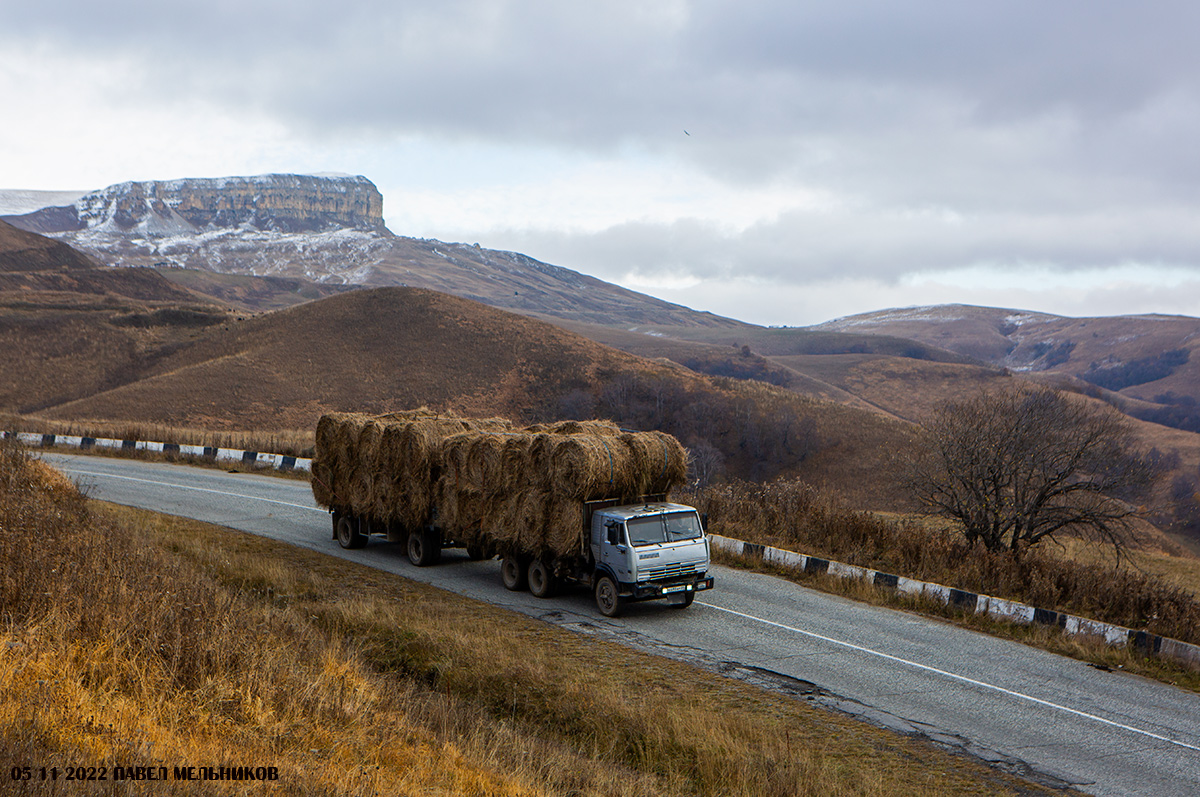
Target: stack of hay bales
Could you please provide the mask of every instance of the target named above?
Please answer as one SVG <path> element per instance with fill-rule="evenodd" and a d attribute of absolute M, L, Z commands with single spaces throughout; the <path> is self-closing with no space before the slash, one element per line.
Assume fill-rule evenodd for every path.
<path fill-rule="evenodd" d="M 627 432 L 606 421 L 568 422 L 517 429 L 501 419 L 463 419 L 420 410 L 383 416 L 339 413 L 324 415 L 318 425 L 312 470 L 316 502 L 411 529 L 433 521 L 448 539 L 493 550 L 569 555 L 581 552 L 585 501 L 608 499 L 631 503 L 647 495 L 666 493 L 686 480 L 686 452 L 674 437 L 658 432 Z"/>

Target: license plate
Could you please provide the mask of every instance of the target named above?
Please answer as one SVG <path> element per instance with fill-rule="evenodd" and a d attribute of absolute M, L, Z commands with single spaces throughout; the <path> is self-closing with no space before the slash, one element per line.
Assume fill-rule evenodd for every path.
<path fill-rule="evenodd" d="M 662 588 L 662 595 L 670 594 L 682 592 L 687 591 L 688 587 L 687 585 L 680 585 L 678 586 L 666 587 Z"/>

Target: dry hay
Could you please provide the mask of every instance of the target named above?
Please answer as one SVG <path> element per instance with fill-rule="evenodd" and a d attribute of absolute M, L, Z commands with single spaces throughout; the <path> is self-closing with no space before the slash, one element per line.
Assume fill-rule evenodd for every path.
<path fill-rule="evenodd" d="M 381 416 L 346 413 L 325 414 L 318 424 L 313 469 L 313 492 L 318 503 L 411 528 L 434 522 L 448 538 L 464 544 L 487 542 L 493 547 L 535 555 L 549 551 L 565 555 L 578 553 L 582 545 L 583 501 L 617 499 L 630 504 L 648 495 L 665 494 L 686 479 L 686 452 L 674 437 L 658 432 L 627 432 L 606 421 L 573 421 L 515 429 L 505 419 L 463 419 L 419 409 Z"/>

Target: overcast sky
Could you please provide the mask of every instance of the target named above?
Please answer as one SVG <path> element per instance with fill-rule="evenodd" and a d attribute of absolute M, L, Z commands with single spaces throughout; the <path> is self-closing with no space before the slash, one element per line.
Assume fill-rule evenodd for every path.
<path fill-rule="evenodd" d="M 359 0 L 217 0 L 186 4 L 151 0 L 0 0 L 0 189 L 83 190 L 129 180 L 331 171 L 366 175 L 384 192 L 386 223 L 396 233 L 509 249 L 691 306 L 763 324 L 802 325 L 891 306 L 960 302 L 1078 315 L 1200 312 L 1200 9 L 1196 2 L 967 0 L 779 1 Z"/>

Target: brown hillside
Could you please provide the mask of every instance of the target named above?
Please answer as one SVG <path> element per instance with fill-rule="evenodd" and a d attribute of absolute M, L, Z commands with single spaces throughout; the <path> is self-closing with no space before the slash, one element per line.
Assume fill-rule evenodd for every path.
<path fill-rule="evenodd" d="M 281 309 L 360 288 L 356 285 L 318 283 L 298 277 L 266 277 L 221 273 L 198 269 L 159 267 L 153 270 L 172 284 L 189 292 L 205 297 L 236 310 L 248 312 L 257 312 Z M 127 269 L 137 271 L 145 269 Z"/>
<path fill-rule="evenodd" d="M 148 357 L 195 336 L 201 327 L 224 319 L 224 312 L 194 295 L 172 285 L 151 269 L 102 269 L 66 247 L 33 234 L 18 231 L 4 240 L 17 244 L 3 251 L 10 269 L 0 274 L 0 409 L 25 414 L 100 391 L 132 378 Z M 67 264 L 38 268 L 49 263 Z"/>
<path fill-rule="evenodd" d="M 711 375 L 765 381 L 788 389 L 801 395 L 845 404 L 860 409 L 874 410 L 869 403 L 809 372 L 796 369 L 779 357 L 764 357 L 752 350 L 745 350 L 731 342 L 712 342 L 675 337 L 676 333 L 687 334 L 673 328 L 623 328 L 555 319 L 547 319 L 559 326 L 579 333 L 591 339 L 641 357 L 670 360 L 696 371 Z M 732 339 L 751 339 L 758 328 L 743 324 L 738 331 L 730 330 L 727 335 Z M 720 335 L 705 335 L 719 339 Z"/>
<path fill-rule="evenodd" d="M 33 271 L 52 269 L 84 269 L 91 268 L 95 265 L 91 259 L 67 245 L 34 233 L 19 229 L 0 220 L 0 272 Z"/>
<path fill-rule="evenodd" d="M 548 324 L 451 296 L 417 289 L 390 288 L 358 291 L 197 331 L 194 340 L 167 346 L 138 360 L 142 367 L 121 384 L 43 410 L 39 415 L 60 420 L 106 419 L 216 429 L 263 429 L 312 428 L 321 413 L 332 410 L 379 412 L 422 406 L 480 416 L 502 415 L 519 421 L 608 416 L 627 428 L 668 430 L 688 446 L 710 446 L 723 453 L 722 471 L 731 476 L 768 478 L 779 473 L 794 473 L 820 484 L 835 486 L 860 506 L 894 508 L 899 497 L 889 458 L 912 437 L 908 425 L 871 413 L 805 397 L 763 383 L 708 378 L 668 361 L 645 360 L 602 345 Z"/>
<path fill-rule="evenodd" d="M 1147 315 L 1074 318 L 999 308 L 950 305 L 882 311 L 846 318 L 820 325 L 819 330 L 902 336 L 985 360 L 994 365 L 1022 372 L 1079 377 L 1109 387 L 1124 396 L 1152 402 L 1165 393 L 1200 399 L 1200 357 L 1194 354 L 1200 343 L 1200 319 L 1184 316 Z M 1185 351 L 1186 363 L 1165 365 L 1157 372 L 1151 365 L 1161 354 Z"/>
<path fill-rule="evenodd" d="M 920 423 L 946 401 L 960 399 L 985 389 L 1002 389 L 1014 379 L 999 369 L 967 364 L 943 363 L 879 355 L 841 354 L 837 355 L 805 355 L 774 357 L 774 361 L 819 379 L 853 396 L 878 410 L 914 423 Z"/>
<path fill-rule="evenodd" d="M 543 323 L 443 294 L 415 289 L 387 288 L 352 292 L 213 329 L 197 341 L 157 362 L 136 382 L 48 410 L 48 416 L 130 419 L 219 428 L 256 426 L 279 428 L 310 428 L 322 412 L 332 410 L 385 411 L 422 405 L 470 414 L 520 416 L 546 410 L 544 403 L 574 389 L 594 389 L 607 374 L 651 370 L 681 378 L 679 369 L 643 361 Z"/>

